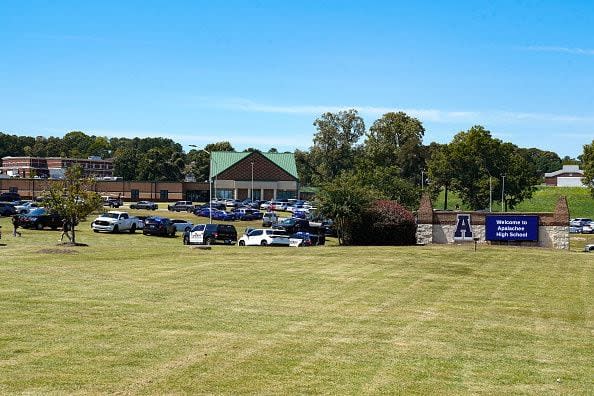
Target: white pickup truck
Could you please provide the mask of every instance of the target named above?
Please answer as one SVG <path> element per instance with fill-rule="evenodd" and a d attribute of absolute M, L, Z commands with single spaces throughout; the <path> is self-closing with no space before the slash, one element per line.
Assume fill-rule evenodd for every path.
<path fill-rule="evenodd" d="M 127 212 L 115 211 L 110 211 L 105 213 L 104 213 L 95 219 L 91 224 L 93 231 L 96 232 L 102 231 L 115 233 L 127 231 L 134 233 L 137 229 L 142 228 L 142 221 L 134 216 L 130 216 Z"/>

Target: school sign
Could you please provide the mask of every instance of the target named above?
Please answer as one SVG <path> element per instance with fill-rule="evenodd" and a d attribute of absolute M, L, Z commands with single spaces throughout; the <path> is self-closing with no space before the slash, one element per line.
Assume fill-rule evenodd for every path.
<path fill-rule="evenodd" d="M 518 216 L 508 215 L 487 215 L 485 222 L 485 239 L 488 241 L 538 241 L 539 221 L 539 216 L 533 215 L 522 215 Z"/>
<path fill-rule="evenodd" d="M 500 213 L 496 214 L 483 211 L 471 211 L 465 212 L 446 210 L 434 210 L 429 195 L 424 195 L 421 200 L 420 206 L 417 212 L 417 244 L 439 244 L 464 243 L 472 241 L 497 245 L 508 245 L 532 247 L 545 247 L 557 249 L 569 249 L 569 212 L 566 197 L 560 197 L 553 212 L 525 213 Z"/>

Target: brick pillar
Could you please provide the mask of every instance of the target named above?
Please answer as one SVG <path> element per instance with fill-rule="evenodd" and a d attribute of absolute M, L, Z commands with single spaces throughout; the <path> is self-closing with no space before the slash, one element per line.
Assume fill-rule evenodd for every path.
<path fill-rule="evenodd" d="M 424 193 L 421 198 L 419 208 L 417 212 L 417 229 L 416 236 L 418 244 L 428 244 L 433 242 L 433 209 L 431 201 L 429 195 L 426 193 Z"/>
<path fill-rule="evenodd" d="M 557 202 L 554 213 L 554 221 L 555 225 L 564 226 L 569 226 L 570 215 L 568 206 L 566 196 L 560 196 Z"/>
<path fill-rule="evenodd" d="M 552 243 L 552 248 L 558 249 L 569 250 L 570 243 L 569 232 L 569 223 L 570 215 L 566 197 L 562 196 L 558 199 L 553 216 L 552 226 L 547 227 Z"/>

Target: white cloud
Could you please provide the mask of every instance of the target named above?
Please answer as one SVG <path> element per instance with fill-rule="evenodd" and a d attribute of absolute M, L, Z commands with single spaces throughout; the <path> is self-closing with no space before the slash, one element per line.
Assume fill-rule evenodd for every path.
<path fill-rule="evenodd" d="M 572 48 L 568 47 L 554 46 L 526 46 L 521 48 L 528 51 L 541 52 L 551 52 L 564 53 L 578 55 L 594 56 L 594 49 Z"/>
<path fill-rule="evenodd" d="M 349 109 L 356 109 L 363 115 L 378 117 L 386 113 L 402 111 L 425 122 L 442 123 L 477 123 L 506 122 L 510 123 L 537 122 L 578 123 L 594 124 L 594 116 L 570 115 L 547 113 L 515 112 L 495 110 L 487 111 L 460 110 L 456 111 L 437 109 L 424 109 L 414 108 L 384 107 L 353 105 L 340 106 L 336 105 L 283 105 L 265 104 L 239 98 L 225 100 L 217 99 L 211 100 L 201 99 L 202 105 L 233 111 L 241 111 L 257 113 L 275 113 L 293 115 L 306 115 L 317 116 L 325 112 L 336 112 Z"/>

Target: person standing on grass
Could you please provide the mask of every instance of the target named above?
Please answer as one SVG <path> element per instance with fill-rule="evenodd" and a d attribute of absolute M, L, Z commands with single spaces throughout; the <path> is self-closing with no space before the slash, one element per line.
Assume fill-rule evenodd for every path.
<path fill-rule="evenodd" d="M 69 234 L 70 227 L 70 223 L 66 218 L 62 220 L 62 233 L 60 241 L 62 242 L 64 238 L 65 235 L 70 242 L 72 241 L 72 240 Z"/>
<path fill-rule="evenodd" d="M 13 236 L 16 237 L 16 236 L 20 237 L 22 236 L 21 232 L 18 231 L 19 224 L 19 220 L 17 215 L 14 215 L 12 218 L 13 230 Z"/>

